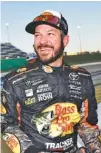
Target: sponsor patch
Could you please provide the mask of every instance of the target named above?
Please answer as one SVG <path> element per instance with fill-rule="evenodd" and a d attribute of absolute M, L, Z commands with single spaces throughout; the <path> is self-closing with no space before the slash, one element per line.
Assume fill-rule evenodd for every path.
<path fill-rule="evenodd" d="M 82 93 L 80 92 L 75 90 L 71 90 L 70 93 L 74 94 L 79 95 Z"/>
<path fill-rule="evenodd" d="M 20 81 L 25 79 L 27 77 L 25 76 L 18 78 L 13 81 L 12 83 L 14 84 Z"/>
<path fill-rule="evenodd" d="M 99 135 L 98 138 L 101 143 L 101 135 Z"/>
<path fill-rule="evenodd" d="M 21 148 L 20 150 L 20 144 L 18 138 L 14 135 L 10 133 L 4 133 L 3 135 L 3 139 L 11 150 L 14 152 L 12 153 L 22 153 L 20 152 Z"/>
<path fill-rule="evenodd" d="M 84 76 L 90 76 L 90 74 L 82 73 L 83 72 L 78 72 L 79 75 Z"/>
<path fill-rule="evenodd" d="M 25 105 L 30 105 L 34 103 L 35 103 L 35 97 L 31 98 L 29 98 L 25 101 Z"/>
<path fill-rule="evenodd" d="M 83 87 L 81 86 L 81 82 L 80 82 L 77 80 L 76 82 L 75 78 L 75 76 L 73 80 L 68 80 L 68 84 L 69 88 L 70 97 L 78 99 L 81 99 L 79 100 L 83 99 L 82 94 L 81 95 L 82 91 L 81 93 Z"/>
<path fill-rule="evenodd" d="M 8 94 L 8 93 L 4 91 L 2 92 L 1 93 L 1 101 L 3 104 L 7 103 L 7 99 L 5 95 L 5 93 Z"/>
<path fill-rule="evenodd" d="M 42 14 L 43 16 L 46 15 L 54 15 L 50 12 L 43 12 Z"/>
<path fill-rule="evenodd" d="M 75 65 L 72 65 L 71 68 L 74 69 L 78 69 L 79 67 Z"/>
<path fill-rule="evenodd" d="M 47 73 L 52 73 L 53 71 L 52 67 L 45 65 L 44 67 L 43 65 L 43 70 Z"/>
<path fill-rule="evenodd" d="M 72 84 L 69 85 L 70 89 L 70 90 L 74 90 L 79 91 L 81 90 L 81 86 L 77 86 Z"/>
<path fill-rule="evenodd" d="M 74 80 L 68 80 L 69 83 L 76 85 L 81 85 L 81 82 Z"/>
<path fill-rule="evenodd" d="M 29 89 L 25 90 L 26 97 L 30 97 L 33 96 L 33 89 Z"/>
<path fill-rule="evenodd" d="M 43 82 L 41 79 L 36 79 L 34 78 L 33 80 L 29 80 L 24 83 L 28 86 L 32 85 L 33 86 L 34 86 Z"/>
<path fill-rule="evenodd" d="M 23 72 L 27 70 L 27 68 L 21 68 L 17 70 L 18 74 L 20 72 Z"/>
<path fill-rule="evenodd" d="M 47 135 L 52 138 L 59 137 L 57 136 L 61 137 L 65 136 L 69 134 L 72 134 L 74 131 L 73 126 L 74 128 L 74 125 L 80 121 L 80 114 L 78 113 L 77 106 L 74 104 L 67 102 L 65 103 L 57 103 L 50 106 L 44 110 L 44 111 L 37 115 L 32 117 L 31 123 L 34 124 L 32 123 L 36 124 L 36 128 L 39 133 L 42 134 Z"/>
<path fill-rule="evenodd" d="M 39 85 L 37 89 L 37 93 L 41 93 L 44 92 L 42 93 L 47 92 L 51 91 L 51 86 L 50 88 L 48 84 L 42 84 L 44 85 Z"/>
<path fill-rule="evenodd" d="M 75 95 L 71 94 L 72 99 L 73 98 L 82 100 L 82 97 L 78 95 Z"/>
<path fill-rule="evenodd" d="M 44 101 L 49 100 L 53 98 L 52 93 L 53 92 L 49 92 L 40 94 L 36 95 L 38 96 L 39 103 L 41 101 Z"/>
<path fill-rule="evenodd" d="M 70 138 L 66 140 L 58 143 L 47 143 L 49 142 L 45 143 L 46 147 L 46 149 L 51 150 L 55 150 L 53 149 L 58 150 L 59 149 L 61 151 L 65 150 L 71 147 L 73 147 L 73 140 L 74 139 Z"/>
<path fill-rule="evenodd" d="M 79 79 L 79 75 L 77 73 L 73 72 L 72 71 L 69 75 L 70 80 L 71 80 L 75 81 Z"/>
<path fill-rule="evenodd" d="M 1 104 L 0 105 L 0 114 L 6 114 L 6 110 L 4 106 Z"/>

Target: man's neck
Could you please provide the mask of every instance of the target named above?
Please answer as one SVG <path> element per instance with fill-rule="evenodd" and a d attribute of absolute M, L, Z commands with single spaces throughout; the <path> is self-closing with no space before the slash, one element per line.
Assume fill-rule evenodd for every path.
<path fill-rule="evenodd" d="M 63 56 L 62 56 L 55 61 L 47 65 L 54 67 L 58 67 L 62 66 L 63 62 Z"/>

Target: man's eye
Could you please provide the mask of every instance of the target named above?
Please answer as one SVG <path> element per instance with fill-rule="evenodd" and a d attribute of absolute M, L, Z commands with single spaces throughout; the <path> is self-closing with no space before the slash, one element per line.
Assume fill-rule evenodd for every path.
<path fill-rule="evenodd" d="M 40 35 L 39 34 L 35 34 L 35 37 L 39 37 Z"/>
<path fill-rule="evenodd" d="M 49 36 L 54 36 L 54 33 L 48 33 Z"/>

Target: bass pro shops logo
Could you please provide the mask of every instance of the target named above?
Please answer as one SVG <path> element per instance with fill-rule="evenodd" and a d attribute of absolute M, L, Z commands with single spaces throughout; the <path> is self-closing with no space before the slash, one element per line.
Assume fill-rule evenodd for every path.
<path fill-rule="evenodd" d="M 32 117 L 31 122 L 32 124 L 36 124 L 36 128 L 39 133 L 44 135 L 48 135 L 50 138 L 61 137 L 65 136 L 69 134 L 72 134 L 74 131 L 73 126 L 80 121 L 80 114 L 78 113 L 77 106 L 74 104 L 68 102 L 66 103 L 61 102 L 63 103 L 57 103 L 50 106 L 44 110 L 44 111 L 37 115 Z"/>
<path fill-rule="evenodd" d="M 77 81 L 79 79 L 79 75 L 77 73 L 73 72 L 72 71 L 69 75 L 70 80 L 75 81 Z"/>

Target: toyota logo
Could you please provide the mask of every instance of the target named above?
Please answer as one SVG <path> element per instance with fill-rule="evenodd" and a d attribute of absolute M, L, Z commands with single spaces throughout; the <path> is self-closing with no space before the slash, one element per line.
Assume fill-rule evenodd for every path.
<path fill-rule="evenodd" d="M 79 75 L 77 73 L 73 72 L 72 71 L 69 75 L 70 80 L 71 80 L 75 81 L 79 79 Z"/>

